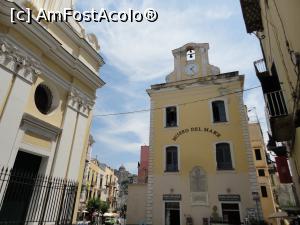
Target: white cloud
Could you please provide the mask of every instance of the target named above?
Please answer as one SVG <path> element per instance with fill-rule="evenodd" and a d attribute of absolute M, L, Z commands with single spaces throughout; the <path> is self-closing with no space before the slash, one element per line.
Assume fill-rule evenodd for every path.
<path fill-rule="evenodd" d="M 171 51 L 189 42 L 210 42 L 210 63 L 220 67 L 222 72 L 238 70 L 243 73 L 253 69 L 253 61 L 257 59 L 259 44 L 252 41 L 247 37 L 244 30 L 245 38 L 233 38 L 234 26 L 223 27 L 218 24 L 235 16 L 237 9 L 230 6 L 227 1 L 220 1 L 218 5 L 213 5 L 206 1 L 206 5 L 187 4 L 183 6 L 174 5 L 172 1 L 150 1 L 105 0 L 101 1 L 82 1 L 80 6 L 87 9 L 96 8 L 94 9 L 104 8 L 119 11 L 129 9 L 143 10 L 149 7 L 156 9 L 159 15 L 158 21 L 153 23 L 94 23 L 84 24 L 88 31 L 97 34 L 101 48 L 101 53 L 106 57 L 106 63 L 120 71 L 126 76 L 126 84 L 110 84 L 113 94 L 125 95 L 135 101 L 128 100 L 122 104 L 122 112 L 142 108 L 138 105 L 133 105 L 140 101 L 149 101 L 144 95 L 138 95 L 136 91 L 142 82 L 150 82 L 154 79 L 163 78 L 173 70 L 173 57 Z M 112 151 L 138 154 L 141 144 L 148 144 L 149 128 L 149 113 L 142 113 L 116 117 L 107 117 L 99 118 L 104 127 L 96 127 L 95 137 L 96 141 L 109 147 Z M 263 101 L 259 92 L 250 91 L 245 100 L 248 106 L 256 106 L 260 118 L 265 116 L 261 105 Z M 100 98 L 94 114 L 104 114 L 117 112 L 111 105 L 104 105 Z M 136 136 L 130 140 L 127 136 Z"/>
<path fill-rule="evenodd" d="M 137 154 L 139 154 L 139 149 L 142 144 L 148 144 L 149 140 L 149 113 L 137 113 L 139 114 L 134 114 L 121 117 L 105 117 L 101 118 L 102 122 L 104 123 L 104 127 L 98 128 L 94 134 L 96 141 L 103 143 L 110 147 L 111 151 L 122 152 L 127 152 Z M 134 135 L 136 141 L 129 140 L 127 135 Z"/>
<path fill-rule="evenodd" d="M 135 174 L 137 174 L 137 169 L 138 171 L 137 166 L 137 162 L 128 162 L 124 163 L 124 165 L 126 169 L 127 170 L 132 173 Z"/>
<path fill-rule="evenodd" d="M 110 9 L 113 8 L 117 11 L 125 10 L 129 8 L 142 11 L 149 7 L 156 9 L 159 15 L 158 21 L 151 23 L 147 22 L 137 23 L 104 23 L 98 24 L 94 23 L 84 24 L 88 29 L 97 35 L 101 46 L 101 52 L 107 57 L 107 63 L 112 65 L 127 75 L 130 81 L 145 81 L 157 78 L 163 77 L 172 71 L 173 67 L 173 58 L 171 50 L 179 47 L 188 42 L 211 42 L 218 46 L 227 46 L 222 49 L 217 50 L 219 55 L 226 53 L 232 53 L 242 60 L 239 53 L 233 51 L 232 47 L 235 43 L 237 48 L 243 53 L 243 48 L 237 43 L 232 42 L 224 44 L 223 34 L 217 34 L 213 32 L 207 24 L 229 19 L 236 11 L 225 4 L 216 6 L 212 6 L 188 4 L 183 7 L 170 3 L 159 1 L 133 1 L 121 0 L 116 3 L 113 1 L 106 1 L 96 2 L 87 1 L 80 7 L 100 9 L 101 7 Z M 226 57 L 227 61 L 219 60 L 221 68 L 228 65 L 236 64 L 236 57 Z"/>

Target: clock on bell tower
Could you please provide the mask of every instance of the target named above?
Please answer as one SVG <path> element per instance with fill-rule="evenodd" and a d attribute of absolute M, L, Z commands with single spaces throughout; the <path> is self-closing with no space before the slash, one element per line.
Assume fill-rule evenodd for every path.
<path fill-rule="evenodd" d="M 174 71 L 166 77 L 166 82 L 172 82 L 182 80 L 197 78 L 212 75 L 216 75 L 220 73 L 220 69 L 217 67 L 209 64 L 208 55 L 208 51 L 209 47 L 208 43 L 189 43 L 185 45 L 172 51 L 174 58 Z"/>

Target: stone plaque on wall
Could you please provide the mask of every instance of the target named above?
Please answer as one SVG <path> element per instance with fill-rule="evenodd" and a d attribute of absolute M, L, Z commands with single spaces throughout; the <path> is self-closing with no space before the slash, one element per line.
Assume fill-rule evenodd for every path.
<path fill-rule="evenodd" d="M 240 195 L 236 194 L 225 194 L 221 195 L 218 195 L 219 202 L 220 201 L 239 201 L 241 200 Z"/>
<path fill-rule="evenodd" d="M 208 203 L 207 183 L 207 177 L 205 171 L 198 166 L 195 166 L 190 172 L 190 178 L 189 176 L 190 182 L 190 194 L 192 205 L 204 205 Z"/>

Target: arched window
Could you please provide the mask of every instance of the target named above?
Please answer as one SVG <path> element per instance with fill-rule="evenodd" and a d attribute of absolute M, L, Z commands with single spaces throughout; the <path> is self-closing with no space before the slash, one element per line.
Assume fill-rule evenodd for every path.
<path fill-rule="evenodd" d="M 213 121 L 214 122 L 227 122 L 226 112 L 225 108 L 225 104 L 223 100 L 216 100 L 218 101 L 213 101 L 212 104 Z"/>
<path fill-rule="evenodd" d="M 175 146 L 170 146 L 166 148 L 166 169 L 165 167 L 166 172 L 177 172 L 178 170 L 178 148 Z"/>
<path fill-rule="evenodd" d="M 170 106 L 165 108 L 165 127 L 176 127 L 177 125 L 177 107 L 175 106 Z"/>
<path fill-rule="evenodd" d="M 207 192 L 207 184 L 206 173 L 199 167 L 194 167 L 192 171 L 190 173 L 190 192 Z"/>
<path fill-rule="evenodd" d="M 186 55 L 186 60 L 188 61 L 195 60 L 195 50 L 191 48 L 187 50 Z"/>
<path fill-rule="evenodd" d="M 216 153 L 217 169 L 220 170 L 233 170 L 231 154 L 230 148 L 230 144 L 226 143 L 220 143 L 216 144 Z"/>

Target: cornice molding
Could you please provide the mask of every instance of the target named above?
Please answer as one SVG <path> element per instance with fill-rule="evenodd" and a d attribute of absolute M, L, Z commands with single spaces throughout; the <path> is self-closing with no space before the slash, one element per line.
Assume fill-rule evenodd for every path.
<path fill-rule="evenodd" d="M 50 80 L 64 89 L 70 92 L 70 96 L 77 96 L 77 101 L 82 105 L 81 110 L 85 114 L 90 111 L 90 107 L 93 107 L 95 99 L 95 96 L 85 93 L 69 81 L 63 79 L 46 65 L 43 63 L 39 62 L 38 57 L 20 45 L 14 40 L 9 37 L 4 36 L 0 34 L 0 65 L 3 65 L 8 70 L 18 75 L 24 79 L 28 82 L 33 83 L 39 74 L 43 74 Z"/>
<path fill-rule="evenodd" d="M 69 71 L 72 71 L 72 75 L 81 81 L 87 84 L 94 89 L 102 87 L 105 83 L 98 75 L 90 69 L 81 61 L 73 56 L 62 47 L 61 43 L 44 28 L 41 24 L 34 20 L 29 24 L 24 22 L 16 21 L 16 24 L 12 24 L 10 21 L 10 13 L 11 7 L 22 11 L 22 8 L 18 4 L 5 0 L 0 2 L 0 22 L 11 28 L 13 28 L 17 30 L 37 45 L 41 49 L 42 49 L 44 54 L 52 58 L 56 63 L 60 64 L 64 64 L 64 68 Z M 73 30 L 71 38 L 79 38 L 77 34 Z M 70 33 L 70 26 L 69 28 L 65 25 L 66 30 L 65 31 Z M 85 49 L 87 43 L 86 43 L 84 47 Z M 90 53 L 92 51 L 90 48 Z M 97 59 L 99 59 L 99 54 Z M 97 54 L 99 53 L 93 52 Z"/>
<path fill-rule="evenodd" d="M 151 88 L 146 90 L 149 96 L 150 95 L 156 93 L 173 91 L 187 89 L 187 88 L 202 87 L 202 88 L 214 86 L 218 84 L 225 84 L 237 81 L 241 82 L 241 88 L 243 84 L 244 76 L 242 75 L 238 75 L 237 71 L 231 73 L 222 74 L 216 75 L 206 76 L 204 77 L 191 79 L 172 82 L 159 84 L 151 85 Z"/>
<path fill-rule="evenodd" d="M 30 57 L 24 52 L 19 48 L 14 45 L 7 42 L 0 37 L 0 64 L 8 70 L 12 72 L 29 83 L 31 84 L 34 83 L 38 75 L 41 73 L 40 68 L 40 63 L 36 60 L 34 58 Z"/>
<path fill-rule="evenodd" d="M 33 116 L 29 114 L 25 113 L 23 116 L 21 124 L 21 128 L 26 131 L 27 130 L 31 132 L 36 134 L 41 135 L 46 138 L 48 138 L 52 140 L 56 140 L 57 136 L 61 133 L 62 130 L 59 128 L 48 123 Z"/>
<path fill-rule="evenodd" d="M 79 35 L 68 23 L 64 22 L 60 23 L 58 23 L 58 27 L 59 27 L 65 31 L 67 32 L 68 36 L 72 38 L 74 42 L 80 46 L 82 48 L 86 50 L 91 57 L 95 58 L 100 62 L 100 66 L 104 65 L 105 64 L 103 59 L 99 53 L 91 46 L 90 45 L 87 40 Z"/>

